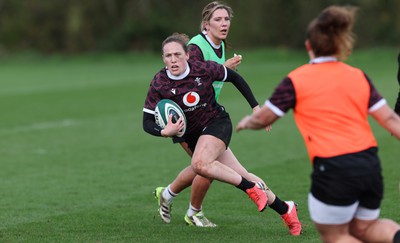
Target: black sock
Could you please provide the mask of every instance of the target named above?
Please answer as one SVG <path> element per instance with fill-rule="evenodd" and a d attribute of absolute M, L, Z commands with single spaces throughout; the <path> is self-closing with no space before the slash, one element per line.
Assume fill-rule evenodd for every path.
<path fill-rule="evenodd" d="M 393 243 L 400 243 L 400 230 L 398 231 L 397 231 L 393 239 Z"/>
<path fill-rule="evenodd" d="M 243 177 L 242 176 L 242 180 L 238 186 L 235 186 L 238 188 L 244 191 L 245 193 L 246 191 L 246 190 L 251 188 L 255 186 L 255 183 L 251 182 L 247 180 Z"/>
<path fill-rule="evenodd" d="M 273 203 L 270 205 L 268 206 L 271 208 L 275 211 L 281 215 L 285 214 L 288 210 L 289 209 L 288 205 L 285 202 L 281 201 L 276 195 L 276 197 Z"/>
<path fill-rule="evenodd" d="M 394 110 L 399 116 L 400 114 L 400 89 L 398 95 L 398 96 L 396 101 Z"/>

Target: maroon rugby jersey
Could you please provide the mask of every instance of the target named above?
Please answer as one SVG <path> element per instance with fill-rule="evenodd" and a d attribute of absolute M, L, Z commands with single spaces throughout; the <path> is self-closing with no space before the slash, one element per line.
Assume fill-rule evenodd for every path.
<path fill-rule="evenodd" d="M 212 61 L 208 61 L 202 62 L 189 60 L 188 62 L 190 71 L 178 79 L 168 76 L 166 68 L 157 73 L 150 84 L 144 107 L 144 111 L 153 114 L 157 103 L 162 99 L 171 99 L 181 107 L 185 114 L 187 121 L 186 135 L 203 129 L 221 110 L 220 105 L 216 103 L 214 91 L 212 84 L 215 80 L 220 80 L 225 81 L 227 72 L 224 66 Z"/>

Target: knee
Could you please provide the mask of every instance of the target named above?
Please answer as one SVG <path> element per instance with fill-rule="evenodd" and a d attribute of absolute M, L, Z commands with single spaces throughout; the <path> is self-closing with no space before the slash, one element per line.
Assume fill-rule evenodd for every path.
<path fill-rule="evenodd" d="M 365 228 L 357 227 L 353 227 L 355 226 L 349 228 L 351 229 L 349 230 L 351 235 L 358 239 L 363 240 L 365 239 L 366 230 Z"/>
<path fill-rule="evenodd" d="M 206 169 L 205 162 L 203 160 L 199 159 L 193 158 L 191 164 L 193 170 L 196 174 L 203 175 L 203 177 L 206 173 Z"/>
<path fill-rule="evenodd" d="M 371 225 L 375 225 L 373 224 L 377 221 L 366 221 L 355 219 L 353 219 L 353 220 L 350 224 L 349 230 L 350 234 L 360 240 L 365 240 L 367 232 Z"/>

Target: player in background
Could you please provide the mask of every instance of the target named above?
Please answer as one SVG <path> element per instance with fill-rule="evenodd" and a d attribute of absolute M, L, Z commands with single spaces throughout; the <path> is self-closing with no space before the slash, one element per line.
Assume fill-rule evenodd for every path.
<path fill-rule="evenodd" d="M 368 114 L 400 140 L 400 117 L 390 109 L 385 100 L 377 91 L 369 77 L 361 70 L 348 65 L 343 62 L 350 53 L 354 45 L 352 30 L 356 9 L 352 7 L 330 6 L 322 11 L 309 25 L 306 34 L 305 46 L 310 58 L 310 63 L 303 65 L 291 72 L 281 82 L 260 110 L 242 119 L 236 127 L 237 132 L 244 129 L 260 129 L 273 123 L 293 108 L 294 118 L 305 142 L 313 168 L 311 188 L 308 196 L 309 212 L 323 242 L 400 242 L 400 225 L 390 219 L 379 219 L 380 207 L 383 196 L 383 182 L 377 144 L 368 121 Z"/>
<path fill-rule="evenodd" d="M 399 116 L 400 114 L 400 88 L 399 89 L 398 96 L 396 102 L 394 110 Z M 397 80 L 399 84 L 400 87 L 400 53 L 398 55 L 398 67 Z"/>
<path fill-rule="evenodd" d="M 229 5 L 217 1 L 209 3 L 205 6 L 202 12 L 202 20 L 200 26 L 201 33 L 192 38 L 189 42 L 189 59 L 199 61 L 211 60 L 224 65 L 229 68 L 235 70 L 240 63 L 242 57 L 238 55 L 225 61 L 225 53 L 226 48 L 225 41 L 228 35 L 233 12 Z M 212 180 L 193 173 L 191 167 L 184 168 L 169 186 L 156 188 L 155 195 L 160 207 L 159 209 L 160 217 L 164 222 L 169 223 L 171 219 L 171 207 L 173 199 L 182 191 L 186 188 L 192 185 L 191 198 L 188 210 L 184 218 L 187 224 L 202 227 L 215 227 L 216 225 L 206 218 L 202 210 L 202 204 Z M 294 204 L 292 201 L 285 202 L 279 199 L 269 188 L 267 192 L 269 206 L 278 213 L 289 227 L 291 234 L 296 235 L 300 233 L 299 227 L 297 227 L 298 223 L 289 216 L 289 213 Z M 213 85 L 215 93 L 215 98 L 217 102 L 224 82 L 214 80 Z M 174 142 L 179 142 L 188 154 L 192 156 L 191 152 L 182 138 L 174 137 Z M 237 162 L 237 158 L 233 157 Z"/>
<path fill-rule="evenodd" d="M 204 177 L 218 180 L 233 185 L 247 193 L 250 198 L 255 202 L 260 212 L 267 206 L 268 198 L 266 191 L 255 184 L 266 185 L 260 178 L 248 172 L 235 157 L 229 147 L 232 130 L 230 118 L 224 107 L 216 102 L 212 84 L 215 79 L 224 82 L 232 82 L 235 86 L 246 99 L 254 111 L 260 108 L 245 80 L 234 71 L 224 66 L 211 61 L 202 62 L 189 60 L 188 48 L 183 36 L 175 34 L 167 38 L 163 43 L 163 60 L 167 67 L 156 74 L 151 83 L 144 107 L 143 126 L 145 131 L 156 136 L 172 137 L 178 134 L 183 127 L 181 117 L 176 123 L 172 123 L 170 118 L 166 127 L 162 129 L 155 123 L 154 110 L 158 101 L 165 98 L 170 99 L 177 103 L 183 110 L 187 119 L 187 125 L 186 132 L 183 137 L 192 153 L 191 167 L 185 168 L 188 181 L 183 182 L 190 184 L 194 177 L 198 174 Z M 301 231 L 301 225 L 297 217 L 295 205 L 291 201 L 288 216 L 291 220 L 291 227 L 297 229 L 299 235 Z M 188 94 L 197 98 L 190 103 L 187 99 Z"/>

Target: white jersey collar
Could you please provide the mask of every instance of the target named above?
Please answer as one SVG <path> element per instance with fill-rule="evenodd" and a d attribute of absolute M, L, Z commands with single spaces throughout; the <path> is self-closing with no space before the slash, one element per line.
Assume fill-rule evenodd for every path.
<path fill-rule="evenodd" d="M 176 76 L 172 74 L 171 73 L 167 68 L 166 66 L 166 72 L 169 78 L 173 80 L 181 80 L 185 78 L 190 72 L 190 68 L 188 62 L 186 62 L 186 69 L 183 73 L 178 76 Z"/>
<path fill-rule="evenodd" d="M 216 45 L 210 38 L 207 34 L 207 33 L 204 29 L 202 32 L 206 38 L 207 40 L 211 45 L 214 49 L 218 49 L 222 46 L 220 45 Z"/>
<path fill-rule="evenodd" d="M 315 58 L 309 61 L 311 62 L 308 63 L 312 64 L 319 63 L 332 62 L 336 62 L 339 60 L 335 57 L 331 56 L 322 56 Z"/>

